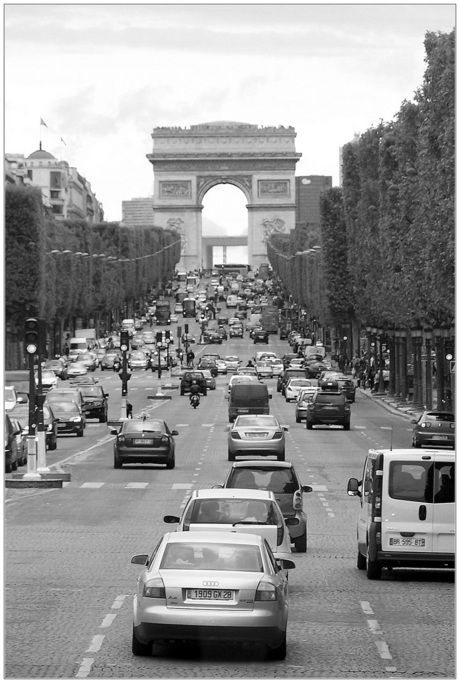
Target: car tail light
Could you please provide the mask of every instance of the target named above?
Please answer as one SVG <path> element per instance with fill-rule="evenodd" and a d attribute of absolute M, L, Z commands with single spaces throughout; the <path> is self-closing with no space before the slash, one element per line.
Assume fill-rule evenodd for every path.
<path fill-rule="evenodd" d="M 277 588 L 272 583 L 265 581 L 260 581 L 256 591 L 255 601 L 277 601 L 278 597 L 277 592 Z"/>
<path fill-rule="evenodd" d="M 151 580 L 143 586 L 143 597 L 154 598 L 166 598 L 164 584 L 161 578 L 157 578 Z"/>
<path fill-rule="evenodd" d="M 169 437 L 167 435 L 163 435 L 161 439 L 161 445 L 165 445 L 168 446 L 169 444 Z"/>
<path fill-rule="evenodd" d="M 430 428 L 431 426 L 431 422 L 422 422 L 420 426 L 423 428 Z"/>
<path fill-rule="evenodd" d="M 241 437 L 239 433 L 235 431 L 232 431 L 230 434 L 231 438 L 234 439 L 241 440 Z"/>
<path fill-rule="evenodd" d="M 293 506 L 294 510 L 302 510 L 303 505 L 302 494 L 300 491 L 296 491 L 293 496 Z"/>
<path fill-rule="evenodd" d="M 279 431 L 276 431 L 273 436 L 272 439 L 281 439 L 283 435 L 283 432 Z"/>
<path fill-rule="evenodd" d="M 451 429 L 455 429 L 455 423 L 450 423 L 450 427 Z"/>
<path fill-rule="evenodd" d="M 123 445 L 127 442 L 126 441 L 125 437 L 121 435 L 117 437 L 117 443 Z"/>

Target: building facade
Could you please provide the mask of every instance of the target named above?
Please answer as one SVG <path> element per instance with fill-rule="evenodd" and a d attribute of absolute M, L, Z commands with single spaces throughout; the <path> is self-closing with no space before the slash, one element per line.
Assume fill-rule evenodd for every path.
<path fill-rule="evenodd" d="M 132 227 L 140 225 L 153 225 L 153 205 L 154 201 L 153 196 L 145 198 L 134 198 L 130 200 L 122 201 L 122 218 L 121 225 L 128 227 Z"/>
<path fill-rule="evenodd" d="M 28 185 L 40 188 L 44 204 L 51 212 L 56 219 L 85 220 L 90 223 L 98 223 L 104 221 L 103 205 L 98 201 L 89 181 L 78 173 L 77 169 L 69 166 L 68 162 L 56 159 L 52 154 L 42 149 L 40 144 L 40 149 L 27 156 L 20 154 L 5 154 L 5 182 Z"/>

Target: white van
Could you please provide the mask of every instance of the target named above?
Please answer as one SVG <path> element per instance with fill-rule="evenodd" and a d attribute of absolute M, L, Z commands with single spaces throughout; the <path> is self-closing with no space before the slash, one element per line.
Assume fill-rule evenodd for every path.
<path fill-rule="evenodd" d="M 352 478 L 348 481 L 347 492 L 349 496 L 358 496 L 360 500 L 357 528 L 357 569 L 367 569 L 367 578 L 376 580 L 381 579 L 382 568 L 391 569 L 395 567 L 454 568 L 455 561 L 455 452 L 439 450 L 425 450 L 420 454 L 411 449 L 390 450 L 370 450 L 365 460 L 362 481 Z"/>

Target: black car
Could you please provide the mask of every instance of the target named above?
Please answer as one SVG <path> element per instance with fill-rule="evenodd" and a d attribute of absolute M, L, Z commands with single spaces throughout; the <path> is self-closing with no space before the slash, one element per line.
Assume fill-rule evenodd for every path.
<path fill-rule="evenodd" d="M 97 384 L 93 385 L 80 384 L 80 389 L 83 396 L 85 414 L 86 418 L 98 418 L 100 422 L 107 422 L 108 414 L 108 398 L 109 394 L 104 392 L 103 387 Z"/>
<path fill-rule="evenodd" d="M 217 378 L 218 372 L 217 365 L 215 361 L 209 358 L 204 357 L 199 360 L 197 367 L 198 370 L 210 370 L 212 376 Z"/>
<path fill-rule="evenodd" d="M 119 469 L 123 464 L 140 463 L 162 464 L 166 465 L 166 469 L 173 469 L 175 465 L 175 447 L 174 436 L 179 435 L 176 430 L 170 430 L 164 420 L 148 418 L 149 419 L 129 419 L 123 422 L 120 430 L 113 428 L 110 433 L 117 435 L 114 447 L 114 468 Z"/>
<path fill-rule="evenodd" d="M 57 423 L 58 433 L 65 433 L 69 434 L 74 433 L 79 437 L 83 437 L 86 424 L 84 414 L 78 405 L 72 401 L 63 399 L 52 403 L 52 409 L 58 421 Z"/>
<path fill-rule="evenodd" d="M 350 405 L 346 397 L 342 391 L 333 391 L 319 390 L 307 406 L 306 411 L 306 428 L 310 430 L 316 425 L 342 425 L 345 431 L 350 429 L 350 416 L 351 414 Z"/>
<path fill-rule="evenodd" d="M 253 335 L 253 343 L 255 344 L 261 342 L 267 344 L 269 343 L 269 332 L 265 330 L 261 329 L 262 330 L 254 330 Z"/>
<path fill-rule="evenodd" d="M 298 359 L 299 355 L 296 353 L 287 353 L 282 356 L 283 365 L 284 369 L 285 369 L 290 365 L 290 361 L 293 359 Z"/>
<path fill-rule="evenodd" d="M 67 367 L 65 362 L 59 358 L 53 359 L 47 360 L 43 366 L 43 369 L 50 370 L 54 372 L 56 376 L 62 380 L 67 380 Z"/>
<path fill-rule="evenodd" d="M 329 370 L 330 366 L 322 361 L 316 360 L 308 360 L 306 363 L 307 378 L 318 378 L 324 370 Z"/>
<path fill-rule="evenodd" d="M 215 331 L 209 331 L 204 334 L 204 341 L 211 344 L 213 343 L 218 344 L 222 344 L 222 337 L 219 332 Z"/>
<path fill-rule="evenodd" d="M 183 375 L 181 380 L 180 391 L 181 396 L 190 391 L 190 388 L 194 379 L 197 383 L 200 391 L 205 397 L 207 394 L 207 386 L 206 379 L 202 371 L 197 370 L 195 371 L 186 371 Z"/>

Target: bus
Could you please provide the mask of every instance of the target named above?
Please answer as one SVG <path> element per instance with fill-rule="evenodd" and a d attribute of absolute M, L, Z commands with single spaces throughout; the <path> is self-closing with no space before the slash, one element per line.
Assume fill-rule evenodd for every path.
<path fill-rule="evenodd" d="M 186 284 L 187 277 L 187 273 L 184 271 L 179 271 L 176 278 L 179 284 Z"/>
<path fill-rule="evenodd" d="M 168 300 L 158 300 L 156 304 L 154 317 L 154 321 L 159 325 L 169 325 L 171 321 L 170 318 L 171 315 L 170 304 Z"/>
<path fill-rule="evenodd" d="M 260 324 L 263 328 L 265 330 L 270 333 L 277 333 L 279 324 L 279 312 L 277 307 L 272 305 L 263 306 L 260 319 Z"/>
<path fill-rule="evenodd" d="M 258 276 L 260 280 L 261 278 L 264 282 L 265 281 L 270 278 L 270 268 L 269 263 L 261 263 L 259 267 Z"/>
<path fill-rule="evenodd" d="M 250 266 L 246 264 L 237 264 L 227 263 L 225 264 L 215 264 L 214 268 L 218 270 L 220 275 L 227 276 L 235 276 L 240 275 L 247 276 L 250 270 Z"/>

